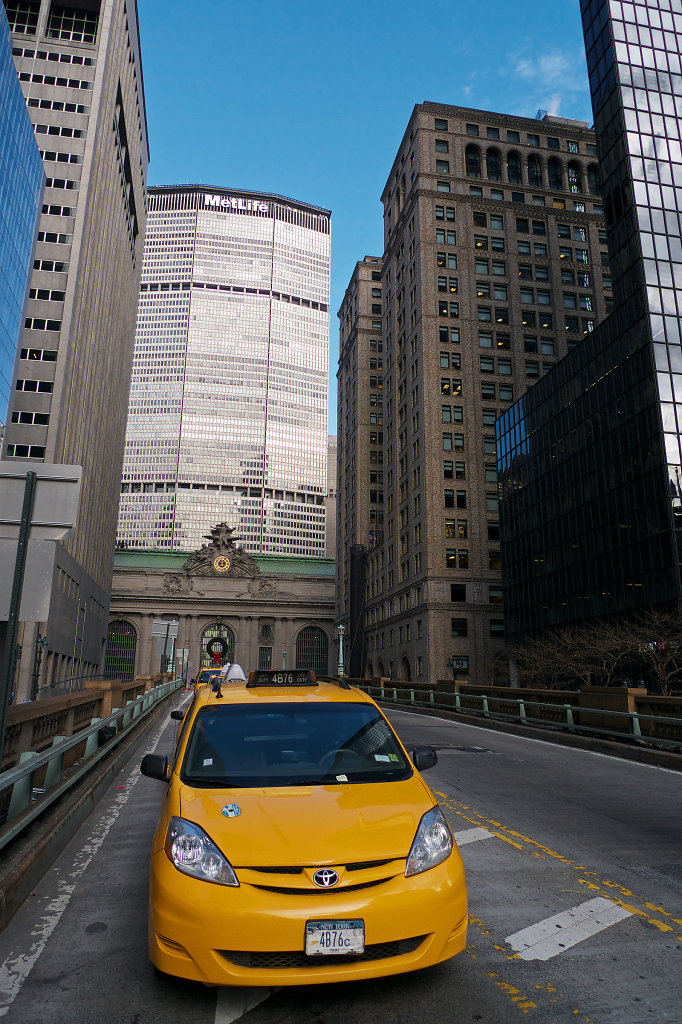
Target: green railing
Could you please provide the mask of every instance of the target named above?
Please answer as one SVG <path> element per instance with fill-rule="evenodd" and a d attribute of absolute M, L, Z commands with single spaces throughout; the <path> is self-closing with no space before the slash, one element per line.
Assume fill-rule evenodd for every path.
<path fill-rule="evenodd" d="M 516 722 L 520 724 L 589 735 L 605 735 L 620 740 L 682 752 L 682 718 L 648 715 L 635 711 L 627 712 L 534 701 L 518 698 L 467 693 L 436 691 L 432 689 L 380 685 L 368 685 L 360 687 L 376 700 L 436 710 L 446 710 L 483 718 Z M 664 731 L 670 732 L 671 725 L 678 736 L 663 736 Z M 607 720 L 608 724 L 599 724 L 595 719 Z"/>
<path fill-rule="evenodd" d="M 148 715 L 159 702 L 184 685 L 183 681 L 177 679 L 164 682 L 133 700 L 127 702 L 124 708 L 116 709 L 106 718 L 93 718 L 88 726 L 72 737 L 54 736 L 52 747 L 41 752 L 25 751 L 21 753 L 19 762 L 16 766 L 0 775 L 0 851 L 71 787 L 90 771 Z M 78 747 L 82 748 L 77 762 L 68 768 L 64 767 L 65 755 Z"/>

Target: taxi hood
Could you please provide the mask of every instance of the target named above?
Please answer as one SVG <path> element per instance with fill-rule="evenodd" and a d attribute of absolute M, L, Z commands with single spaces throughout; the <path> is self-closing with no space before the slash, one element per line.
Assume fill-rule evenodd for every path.
<path fill-rule="evenodd" d="M 415 774 L 409 780 L 383 783 L 303 786 L 260 789 L 200 789 L 181 786 L 179 795 L 181 816 L 199 825 L 216 844 L 234 867 L 320 865 L 407 857 L 422 815 L 435 804 L 422 778 Z"/>

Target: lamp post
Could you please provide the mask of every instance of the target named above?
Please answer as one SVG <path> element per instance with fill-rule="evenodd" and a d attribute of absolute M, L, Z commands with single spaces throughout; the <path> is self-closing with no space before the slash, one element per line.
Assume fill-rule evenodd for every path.
<path fill-rule="evenodd" d="M 337 674 L 340 678 L 344 675 L 345 669 L 344 663 L 343 640 L 345 628 L 342 624 L 338 624 L 337 631 L 339 639 L 339 650 Z"/>
<path fill-rule="evenodd" d="M 39 678 L 43 652 L 48 644 L 47 637 L 38 633 L 35 645 L 34 666 L 32 676 L 32 682 L 31 699 L 36 701 L 39 691 Z"/>

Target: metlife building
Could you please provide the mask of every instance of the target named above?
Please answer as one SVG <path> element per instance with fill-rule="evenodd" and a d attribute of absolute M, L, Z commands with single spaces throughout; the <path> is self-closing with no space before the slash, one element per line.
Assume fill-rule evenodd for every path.
<path fill-rule="evenodd" d="M 191 551 L 200 547 L 211 528 L 222 521 L 235 530 L 244 548 L 252 554 L 325 556 L 330 249 L 330 211 L 273 195 L 188 185 L 150 188 L 119 514 L 118 543 L 129 548 Z"/>

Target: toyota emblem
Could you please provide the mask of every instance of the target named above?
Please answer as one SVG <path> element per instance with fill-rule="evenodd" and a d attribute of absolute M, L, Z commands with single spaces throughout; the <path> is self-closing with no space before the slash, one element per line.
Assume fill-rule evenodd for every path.
<path fill-rule="evenodd" d="M 339 874 L 334 870 L 325 868 L 316 871 L 313 876 L 313 881 L 317 886 L 325 888 L 331 887 L 337 884 L 339 880 Z"/>

